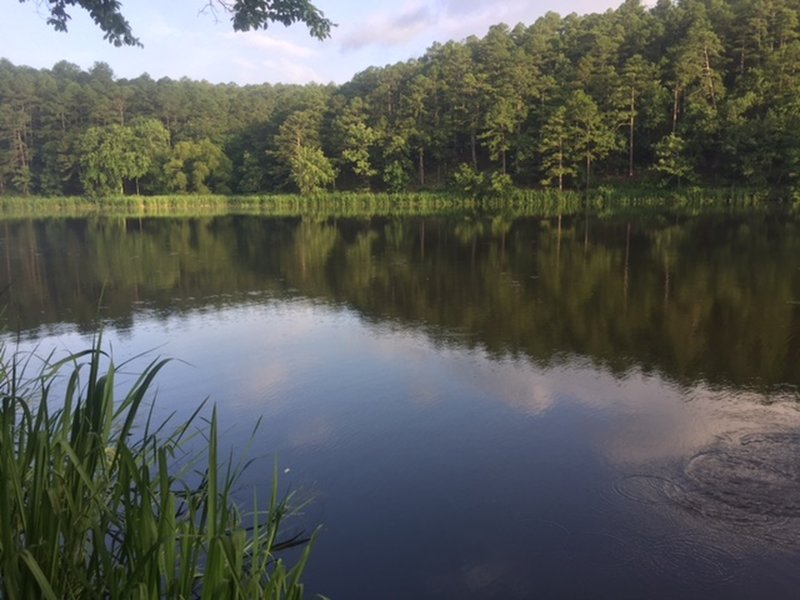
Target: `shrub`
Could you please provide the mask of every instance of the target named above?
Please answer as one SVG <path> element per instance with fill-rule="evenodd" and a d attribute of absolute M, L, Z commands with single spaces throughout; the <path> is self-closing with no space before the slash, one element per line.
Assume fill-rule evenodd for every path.
<path fill-rule="evenodd" d="M 468 164 L 463 163 L 453 172 L 451 181 L 453 190 L 457 193 L 475 198 L 483 195 L 485 186 L 485 176 Z"/>

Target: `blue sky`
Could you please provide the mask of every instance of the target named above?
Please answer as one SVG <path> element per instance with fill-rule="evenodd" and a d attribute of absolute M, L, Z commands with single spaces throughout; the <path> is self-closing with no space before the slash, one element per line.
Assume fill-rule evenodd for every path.
<path fill-rule="evenodd" d="M 302 24 L 286 29 L 278 24 L 260 32 L 234 33 L 227 14 L 202 11 L 208 0 L 123 0 L 123 11 L 145 48 L 115 48 L 103 40 L 100 32 L 80 9 L 73 9 L 69 34 L 54 32 L 45 22 L 46 14 L 34 0 L 21 3 L 16 0 L 7 0 L 0 25 L 0 56 L 16 64 L 47 69 L 60 60 L 67 60 L 87 69 L 96 61 L 108 62 L 118 77 L 132 78 L 146 72 L 156 79 L 161 77 L 203 79 L 213 82 L 269 83 L 343 82 L 371 65 L 381 66 L 420 56 L 432 43 L 463 39 L 470 35 L 483 36 L 491 24 L 504 22 L 512 26 L 519 22 L 528 24 L 551 9 L 561 14 L 601 12 L 619 5 L 621 0 L 417 0 L 318 0 L 315 4 L 338 25 L 329 40 L 320 42 L 310 37 Z"/>

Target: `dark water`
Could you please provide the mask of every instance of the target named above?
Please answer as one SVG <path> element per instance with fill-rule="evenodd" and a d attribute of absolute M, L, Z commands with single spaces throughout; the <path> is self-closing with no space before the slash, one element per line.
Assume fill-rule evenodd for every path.
<path fill-rule="evenodd" d="M 787 214 L 759 213 L 687 217 L 653 213 L 629 218 L 547 220 L 496 218 L 329 220 L 226 218 L 7 221 L 0 223 L 0 285 L 11 284 L 5 318 L 27 348 L 37 344 L 40 352 L 82 349 L 99 318 L 119 360 L 150 350 L 176 358 L 160 380 L 159 407 L 187 412 L 208 395 L 221 408 L 228 446 L 240 450 L 259 417 L 265 417 L 250 454 L 260 457 L 245 483 L 266 491 L 277 452 L 283 484 L 311 502 L 298 525 L 325 524 L 307 573 L 307 589 L 334 598 L 800 598 L 800 221 Z"/>

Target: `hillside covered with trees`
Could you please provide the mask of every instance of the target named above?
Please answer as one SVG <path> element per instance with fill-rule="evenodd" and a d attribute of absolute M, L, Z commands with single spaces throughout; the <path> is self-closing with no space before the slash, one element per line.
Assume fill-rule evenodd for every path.
<path fill-rule="evenodd" d="M 0 61 L 0 195 L 112 195 L 126 193 L 260 193 L 291 190 L 308 193 L 330 188 L 387 190 L 434 189 L 454 185 L 462 191 L 544 186 L 578 189 L 601 182 L 648 181 L 754 186 L 782 190 L 800 187 L 800 0 L 661 0 L 651 9 L 636 0 L 628 0 L 616 10 L 583 16 L 548 13 L 531 25 L 494 25 L 484 37 L 433 45 L 422 57 L 390 66 L 370 68 L 343 85 L 217 85 L 189 80 L 117 79 L 106 63 L 96 63 L 88 72 L 64 61 L 45 71 Z"/>

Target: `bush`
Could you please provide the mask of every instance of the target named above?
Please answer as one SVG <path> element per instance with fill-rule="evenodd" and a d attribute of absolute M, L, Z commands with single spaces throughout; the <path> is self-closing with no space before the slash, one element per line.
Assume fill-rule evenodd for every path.
<path fill-rule="evenodd" d="M 489 192 L 491 196 L 500 197 L 506 195 L 514 189 L 513 181 L 510 175 L 496 172 L 491 175 L 489 188 Z"/>
<path fill-rule="evenodd" d="M 495 172 L 489 176 L 476 170 L 470 165 L 462 163 L 454 172 L 451 179 L 451 188 L 453 192 L 473 198 L 480 199 L 508 197 L 515 189 L 511 175 Z"/>
<path fill-rule="evenodd" d="M 383 180 L 387 190 L 393 193 L 399 193 L 406 189 L 410 180 L 408 173 L 402 162 L 396 160 L 387 165 L 383 174 Z"/>
<path fill-rule="evenodd" d="M 475 198 L 482 196 L 485 190 L 485 176 L 468 164 L 462 163 L 454 172 L 451 180 L 453 191 L 460 194 Z"/>

